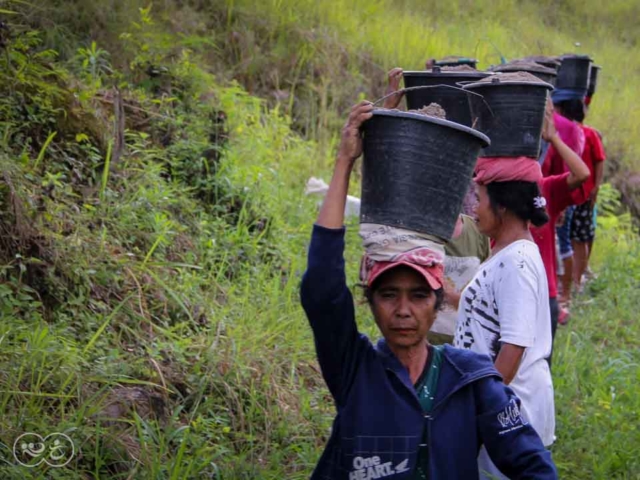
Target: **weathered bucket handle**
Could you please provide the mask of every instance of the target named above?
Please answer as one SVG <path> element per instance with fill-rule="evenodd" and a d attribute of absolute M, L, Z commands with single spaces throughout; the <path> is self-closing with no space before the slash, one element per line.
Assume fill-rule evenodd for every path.
<path fill-rule="evenodd" d="M 486 101 L 482 95 L 462 88 L 449 85 L 440 84 L 438 85 L 420 86 L 410 87 L 404 88 L 392 93 L 386 95 L 373 102 L 374 106 L 384 100 L 392 96 L 409 91 L 423 89 L 442 87 L 450 88 L 454 89 L 459 90 L 465 93 L 475 95 L 480 97 L 485 105 L 492 116 L 495 116 L 490 106 Z M 475 128 L 476 123 L 477 119 L 475 120 L 470 128 Z"/>
<path fill-rule="evenodd" d="M 407 87 L 396 91 L 386 95 L 373 102 L 374 106 L 378 104 L 388 98 L 395 95 L 404 93 L 409 91 L 432 88 L 443 87 L 450 88 L 462 91 L 462 92 L 478 96 L 484 98 L 483 96 L 477 93 L 457 87 L 450 85 L 441 84 L 437 85 L 431 85 L 423 86 Z"/>

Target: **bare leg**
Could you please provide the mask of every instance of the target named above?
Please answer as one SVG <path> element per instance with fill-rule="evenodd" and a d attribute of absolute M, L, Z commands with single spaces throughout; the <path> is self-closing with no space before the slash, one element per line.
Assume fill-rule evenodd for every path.
<path fill-rule="evenodd" d="M 568 306 L 571 300 L 571 293 L 573 274 L 574 263 L 573 260 L 573 256 L 569 256 L 563 260 L 564 270 L 564 274 L 560 278 L 561 283 L 562 287 L 562 293 L 559 298 L 559 302 L 564 306 Z"/>
<path fill-rule="evenodd" d="M 573 280 L 578 289 L 581 284 L 581 280 L 584 273 L 585 273 L 588 262 L 589 250 L 589 246 L 587 242 L 583 242 L 573 241 L 574 258 L 573 273 Z"/>

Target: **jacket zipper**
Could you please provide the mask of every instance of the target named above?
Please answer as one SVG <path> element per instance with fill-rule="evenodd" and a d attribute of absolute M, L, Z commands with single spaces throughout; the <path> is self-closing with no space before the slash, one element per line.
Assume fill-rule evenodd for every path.
<path fill-rule="evenodd" d="M 431 424 L 432 418 L 431 413 L 427 413 L 429 414 L 424 414 L 425 422 L 425 428 L 426 430 L 425 437 L 427 453 L 427 469 L 425 473 L 427 480 L 431 479 L 430 478 L 430 474 L 431 460 L 430 456 L 431 446 Z"/>
<path fill-rule="evenodd" d="M 426 414 L 422 411 L 422 407 L 420 404 L 414 389 L 411 390 L 412 394 L 411 397 L 412 397 L 426 424 L 424 428 L 426 428 L 426 437 L 427 459 L 427 471 L 425 472 L 427 480 L 430 480 L 430 473 L 431 429 L 431 424 L 434 417 L 434 413 L 454 394 L 464 387 L 478 380 L 496 375 L 492 372 L 487 370 L 487 372 L 470 376 L 464 381 L 459 383 L 444 397 L 432 408 L 430 413 Z M 397 373 L 391 367 L 385 367 L 387 371 L 392 372 L 398 381 L 407 389 L 408 388 Z M 419 447 L 423 444 L 421 439 Z"/>

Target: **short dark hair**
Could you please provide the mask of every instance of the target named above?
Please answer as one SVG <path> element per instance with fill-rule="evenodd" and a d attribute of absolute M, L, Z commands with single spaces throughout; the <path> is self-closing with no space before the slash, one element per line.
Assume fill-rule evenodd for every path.
<path fill-rule="evenodd" d="M 391 269 L 384 273 L 374 280 L 373 284 L 369 286 L 364 285 L 364 296 L 369 305 L 373 305 L 373 299 L 375 292 L 380 288 L 381 279 L 385 276 L 387 272 L 393 271 L 395 269 Z M 435 290 L 427 283 L 428 288 L 435 293 L 436 299 L 435 310 L 440 311 L 444 303 L 444 291 L 442 287 Z"/>
<path fill-rule="evenodd" d="M 568 119 L 581 123 L 584 121 L 585 117 L 584 103 L 582 99 L 576 98 L 565 100 L 554 103 L 554 105 L 559 111 L 561 115 Z"/>
<path fill-rule="evenodd" d="M 544 206 L 536 206 L 535 197 L 542 197 L 537 182 L 519 181 L 508 181 L 506 182 L 493 182 L 486 185 L 487 190 L 492 210 L 498 215 L 498 208 L 502 207 L 510 211 L 519 218 L 525 221 L 530 221 L 534 226 L 539 227 L 543 225 L 549 221 L 549 217 Z"/>

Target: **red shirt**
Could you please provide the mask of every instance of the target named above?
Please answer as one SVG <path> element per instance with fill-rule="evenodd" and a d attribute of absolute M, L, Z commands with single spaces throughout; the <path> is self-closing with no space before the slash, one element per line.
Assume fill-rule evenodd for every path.
<path fill-rule="evenodd" d="M 585 138 L 585 145 L 582 157 L 583 160 L 589 169 L 591 174 L 582 186 L 585 198 L 588 197 L 595 186 L 595 167 L 596 163 L 606 160 L 603 144 L 597 131 L 590 127 L 581 125 Z"/>
<path fill-rule="evenodd" d="M 556 129 L 563 142 L 576 153 L 581 156 L 585 147 L 585 134 L 580 125 L 554 112 L 553 116 Z M 568 171 L 566 164 L 552 145 L 548 149 L 542 168 L 543 175 L 544 177 L 563 174 Z"/>
<path fill-rule="evenodd" d="M 556 266 L 556 257 L 555 240 L 556 236 L 555 227 L 557 220 L 560 215 L 568 206 L 582 203 L 585 199 L 581 188 L 570 190 L 567 183 L 569 172 L 562 174 L 543 178 L 540 183 L 540 189 L 547 203 L 547 212 L 549 216 L 549 221 L 541 227 L 531 227 L 531 231 L 534 241 L 538 246 L 547 275 L 549 290 L 549 297 L 554 299 L 557 295 Z"/>

